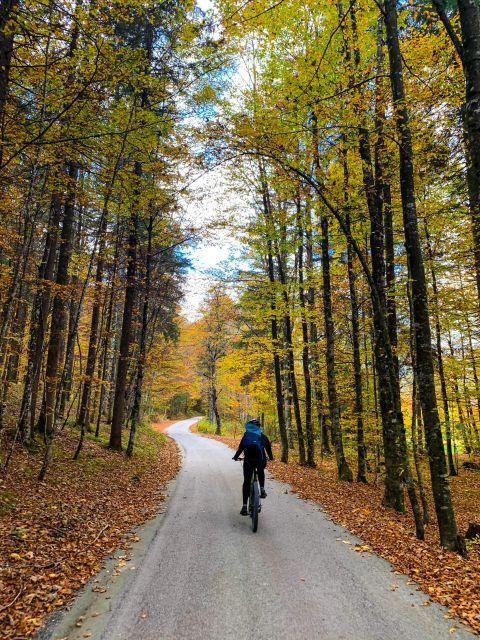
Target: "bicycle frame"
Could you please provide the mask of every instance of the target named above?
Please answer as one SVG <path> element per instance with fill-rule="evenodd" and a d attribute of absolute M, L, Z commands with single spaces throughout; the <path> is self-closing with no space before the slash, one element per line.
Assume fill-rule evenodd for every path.
<path fill-rule="evenodd" d="M 258 477 L 257 467 L 254 467 L 254 469 L 251 480 L 249 498 L 249 502 L 248 506 L 249 514 L 252 520 L 252 528 L 253 532 L 256 532 L 258 528 L 258 515 L 261 510 L 261 506 L 260 489 Z M 239 458 L 243 466 L 244 462 L 244 458 Z"/>

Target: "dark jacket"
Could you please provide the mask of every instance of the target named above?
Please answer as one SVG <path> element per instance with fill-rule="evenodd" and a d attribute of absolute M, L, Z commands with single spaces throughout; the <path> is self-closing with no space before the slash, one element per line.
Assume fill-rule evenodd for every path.
<path fill-rule="evenodd" d="M 261 440 L 262 452 L 261 459 L 255 449 L 249 448 L 245 449 L 244 444 L 244 440 L 245 436 L 243 436 L 233 460 L 237 460 L 242 453 L 244 453 L 244 457 L 246 461 L 252 464 L 259 465 L 261 464 L 266 465 L 266 458 L 265 451 L 271 461 L 273 459 L 273 455 L 270 442 L 267 436 L 262 433 Z M 256 447 L 257 451 L 258 447 Z"/>

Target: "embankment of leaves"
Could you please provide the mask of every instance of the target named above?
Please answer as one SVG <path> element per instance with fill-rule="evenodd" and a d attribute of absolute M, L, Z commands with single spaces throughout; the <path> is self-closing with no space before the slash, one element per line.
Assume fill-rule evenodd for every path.
<path fill-rule="evenodd" d="M 480 544 L 472 544 L 469 549 L 469 557 L 465 559 L 440 547 L 432 499 L 429 495 L 430 511 L 432 522 L 426 528 L 426 540 L 422 541 L 416 540 L 414 522 L 409 513 L 401 514 L 382 506 L 383 487 L 379 485 L 341 482 L 337 480 L 333 460 L 324 460 L 316 469 L 301 466 L 294 462 L 286 464 L 277 461 L 269 462 L 268 469 L 273 477 L 290 485 L 300 498 L 312 500 L 320 504 L 333 521 L 359 536 L 366 544 L 351 549 L 362 552 L 371 551 L 390 561 L 398 571 L 411 577 L 431 599 L 448 607 L 449 613 L 472 627 L 476 632 L 480 634 Z M 459 530 L 464 534 L 470 522 L 480 520 L 480 472 L 463 470 L 460 476 L 452 479 L 452 491 Z M 238 445 L 238 439 L 202 434 L 221 441 L 235 449 Z M 424 605 L 428 606 L 431 602 L 426 598 Z"/>
<path fill-rule="evenodd" d="M 65 429 L 56 442 L 55 455 L 45 482 L 39 483 L 36 478 L 41 462 L 42 452 L 30 453 L 19 447 L 10 463 L 7 474 L 0 476 L 0 633 L 1 639 L 29 637 L 34 634 L 53 610 L 66 604 L 74 597 L 75 591 L 100 569 L 103 559 L 115 549 L 134 539 L 131 528 L 155 516 L 165 497 L 165 483 L 174 477 L 179 467 L 179 455 L 175 443 L 160 432 L 164 425 L 160 424 L 157 429 L 141 429 L 136 455 L 130 459 L 95 442 L 85 441 L 79 461 L 72 460 L 78 437 Z"/>

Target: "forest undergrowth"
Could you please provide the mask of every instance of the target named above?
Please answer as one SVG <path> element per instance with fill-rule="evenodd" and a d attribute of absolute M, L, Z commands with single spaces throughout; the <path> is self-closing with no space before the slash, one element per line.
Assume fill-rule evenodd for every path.
<path fill-rule="evenodd" d="M 74 462 L 72 458 L 77 445 L 78 434 L 66 429 L 58 437 L 51 471 L 45 482 L 38 482 L 37 477 L 43 454 L 41 449 L 31 453 L 19 446 L 11 459 L 7 474 L 0 475 L 0 624 L 2 639 L 31 637 L 44 622 L 47 615 L 70 601 L 81 586 L 100 569 L 103 560 L 119 546 L 126 548 L 139 537 L 131 529 L 155 516 L 166 496 L 165 483 L 174 477 L 179 467 L 179 455 L 175 443 L 161 433 L 165 424 L 159 423 L 142 429 L 139 436 L 137 455 L 127 459 L 124 454 L 107 449 L 104 445 L 108 438 L 106 431 L 97 443 L 89 438 L 84 444 L 80 458 Z"/>
<path fill-rule="evenodd" d="M 312 500 L 320 505 L 330 519 L 360 537 L 363 542 L 351 546 L 353 552 L 378 554 L 393 564 L 394 568 L 390 589 L 395 590 L 399 587 L 394 574 L 401 573 L 410 576 L 409 584 L 422 590 L 428 595 L 422 606 L 430 606 L 432 600 L 448 607 L 449 616 L 456 617 L 480 634 L 480 541 L 468 545 L 468 557 L 464 558 L 439 546 L 439 540 L 431 491 L 427 495 L 432 522 L 426 526 L 425 541 L 418 540 L 415 535 L 415 523 L 410 512 L 402 514 L 382 506 L 383 484 L 380 479 L 376 484 L 351 483 L 338 481 L 334 459 L 327 457 L 317 461 L 317 468 L 300 467 L 292 454 L 292 461 L 287 464 L 278 461 L 280 449 L 279 445 L 272 445 L 276 461 L 268 463 L 268 469 L 273 478 L 288 484 L 300 498 Z M 451 479 L 452 494 L 459 531 L 465 533 L 470 522 L 478 521 L 480 510 L 480 472 L 476 470 L 463 470 L 460 475 Z M 206 433 L 205 426 L 191 428 L 204 436 L 216 439 L 236 450 L 241 433 L 236 438 Z M 423 462 L 425 477 L 427 474 L 427 460 Z M 339 537 L 339 544 L 351 544 Z M 456 626 L 452 621 L 451 634 L 455 633 Z"/>

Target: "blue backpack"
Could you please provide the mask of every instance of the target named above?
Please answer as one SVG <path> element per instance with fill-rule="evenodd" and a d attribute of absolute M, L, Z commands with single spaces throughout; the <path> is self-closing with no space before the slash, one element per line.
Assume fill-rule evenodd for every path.
<path fill-rule="evenodd" d="M 260 427 L 256 423 L 252 422 L 248 422 L 246 426 L 246 430 L 243 438 L 243 442 L 244 448 L 249 450 L 254 457 L 258 457 L 263 460 L 264 455 L 262 443 L 262 433 Z"/>

